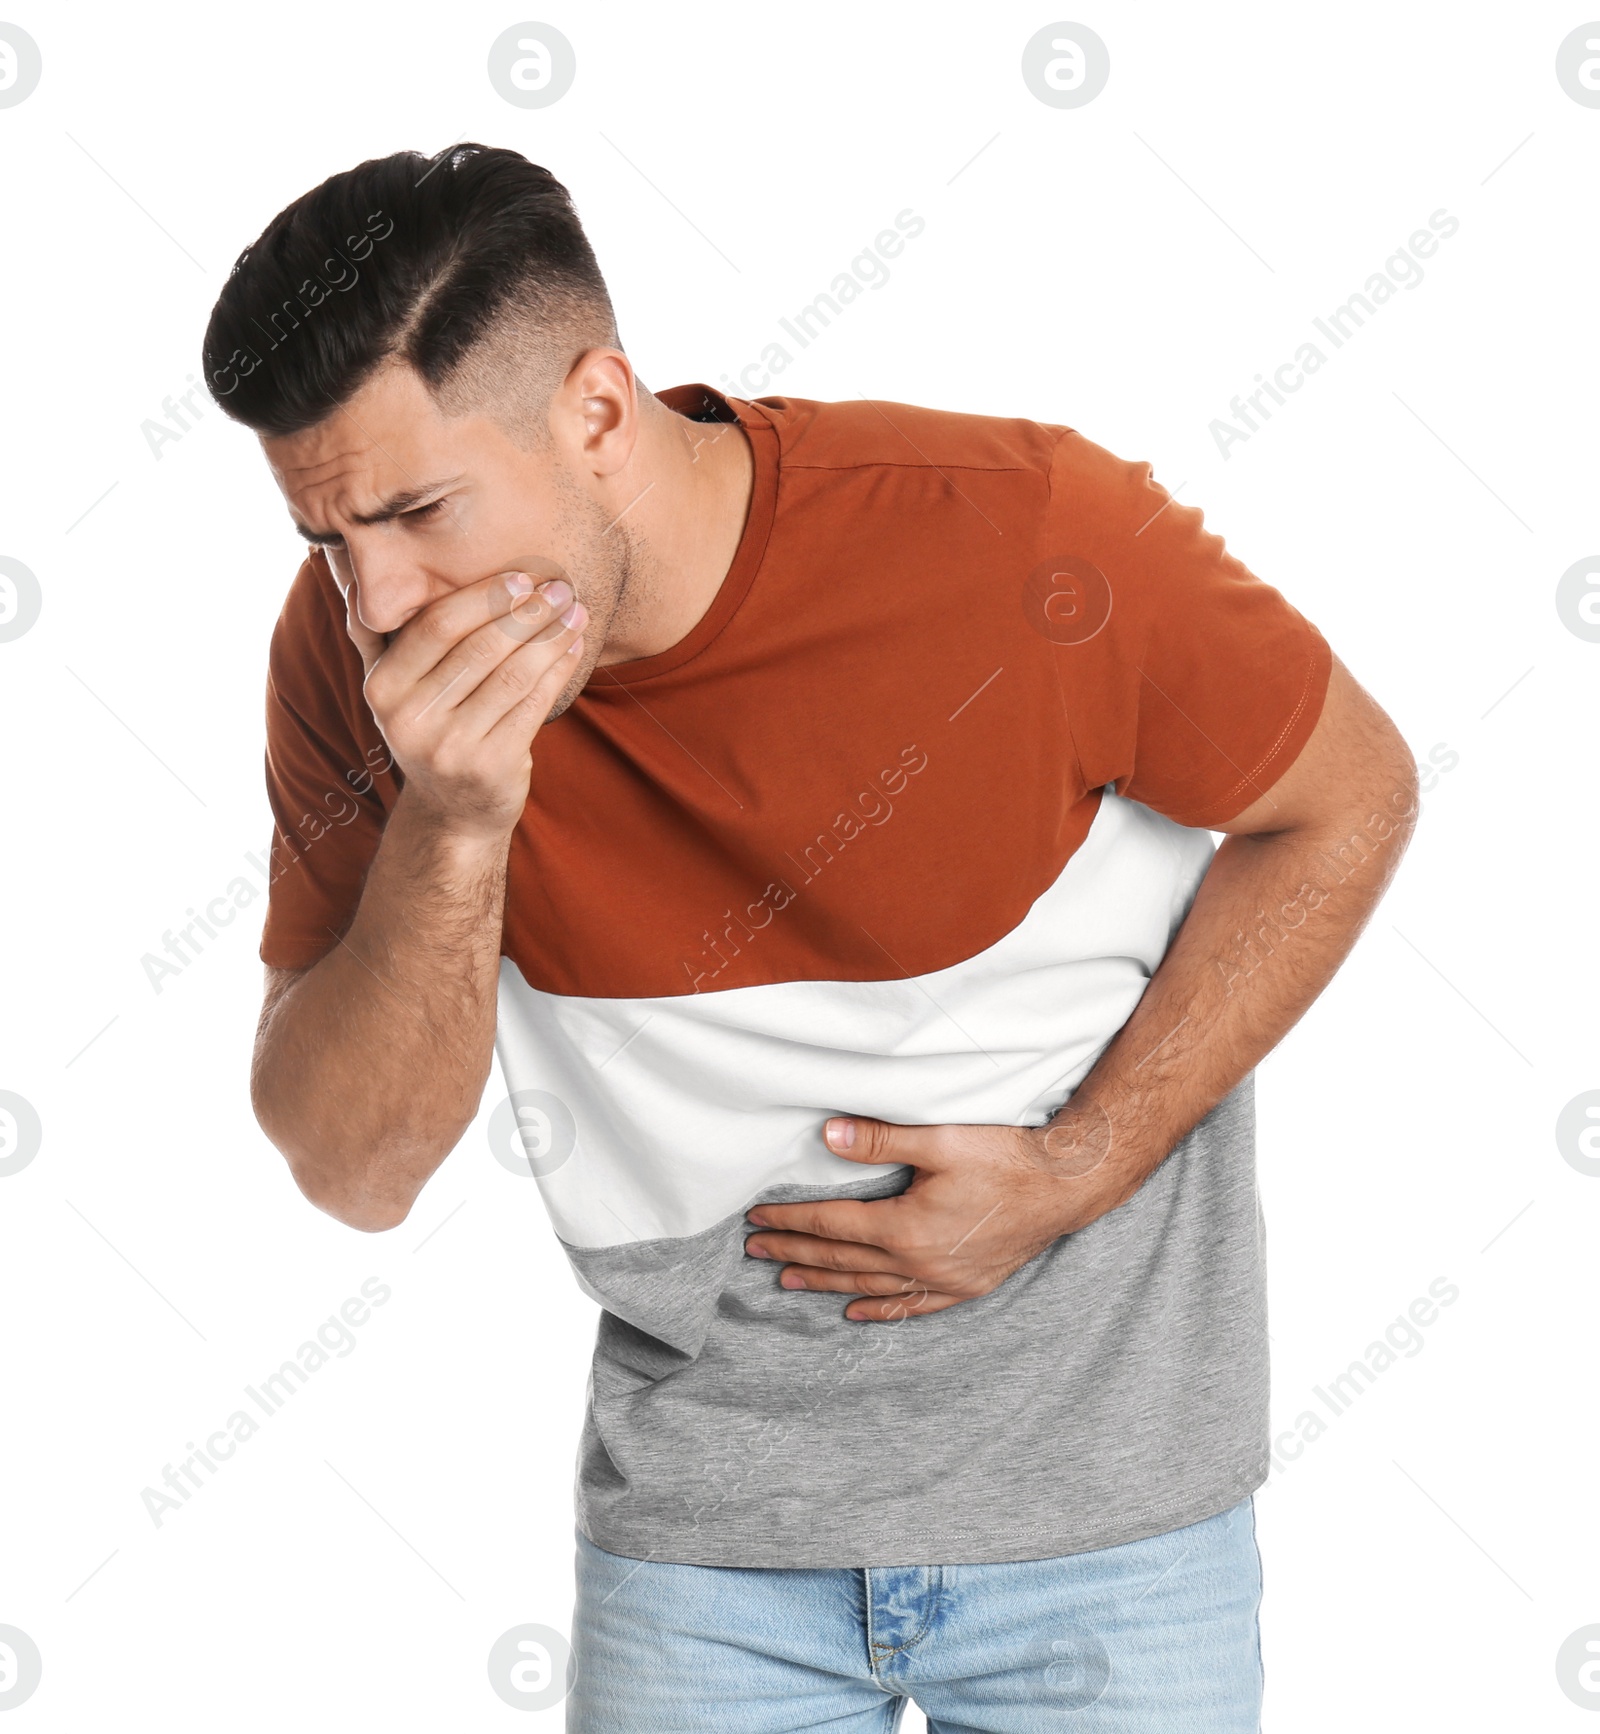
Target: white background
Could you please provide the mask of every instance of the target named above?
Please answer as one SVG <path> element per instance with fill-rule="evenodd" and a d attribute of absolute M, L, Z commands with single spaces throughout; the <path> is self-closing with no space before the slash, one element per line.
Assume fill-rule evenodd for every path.
<path fill-rule="evenodd" d="M 488 1688 L 488 1647 L 514 1623 L 567 1627 L 571 1601 L 571 1471 L 593 1325 L 528 1183 L 492 1159 L 482 1116 L 396 1231 L 364 1237 L 307 1206 L 252 1120 L 247 1093 L 261 899 L 158 995 L 140 963 L 266 846 L 261 701 L 268 634 L 301 552 L 251 436 L 215 411 L 153 456 L 141 427 L 199 372 L 199 337 L 228 266 L 282 204 L 361 158 L 469 139 L 519 148 L 570 186 L 612 287 L 628 352 L 651 387 L 733 374 L 906 207 L 927 220 L 894 269 L 765 389 L 824 399 L 863 396 L 1068 423 L 1165 480 L 1314 621 L 1425 757 L 1446 758 L 1401 877 L 1337 981 L 1261 1071 L 1260 1165 L 1272 1264 L 1275 1433 L 1440 1276 L 1460 1299 L 1259 1496 L 1269 1726 L 1283 1731 L 1597 1728 L 1556 1687 L 1557 1647 L 1600 1615 L 1594 1455 L 1597 1179 L 1561 1159 L 1556 1114 L 1600 1079 L 1594 1036 L 1595 680 L 1600 654 L 1558 618 L 1556 579 L 1595 548 L 1594 181 L 1600 118 L 1557 85 L 1555 48 L 1589 14 L 1535 0 L 1478 14 L 1457 6 L 927 5 L 435 7 L 131 8 L 79 3 L 8 10 L 43 50 L 39 89 L 1 117 L 6 500 L 0 548 L 39 577 L 42 617 L 0 652 L 8 922 L 0 1085 L 32 1101 L 45 1127 L 38 1159 L 0 1184 L 4 1495 L 0 1615 L 39 1644 L 45 1673 L 18 1730 L 559 1727 L 559 1709 L 518 1719 Z M 1269 423 L 1223 458 L 1208 427 L 1441 208 L 1460 231 Z M 159 1529 L 140 1497 L 374 1274 L 393 1292 L 336 1358 Z M 574 88 L 544 112 L 509 106 L 485 76 L 490 41 L 525 18 L 556 24 L 578 53 Z M 1091 24 L 1111 50 L 1110 84 L 1081 110 L 1046 108 L 1020 78 L 1022 44 L 1059 18 Z"/>

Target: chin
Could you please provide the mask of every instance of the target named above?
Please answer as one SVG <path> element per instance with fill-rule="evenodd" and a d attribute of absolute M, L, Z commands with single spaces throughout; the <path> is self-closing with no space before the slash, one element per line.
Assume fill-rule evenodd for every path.
<path fill-rule="evenodd" d="M 544 726 L 562 717 L 572 704 L 581 694 L 588 678 L 589 670 L 583 668 L 561 692 L 547 714 Z"/>

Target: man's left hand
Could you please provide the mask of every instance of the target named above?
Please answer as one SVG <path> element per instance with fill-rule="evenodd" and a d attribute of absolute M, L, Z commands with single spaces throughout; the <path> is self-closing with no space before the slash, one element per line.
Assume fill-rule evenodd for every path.
<path fill-rule="evenodd" d="M 1080 1229 L 1131 1197 L 1144 1177 L 1112 1161 L 1112 1129 L 1102 1110 L 1069 1105 L 1046 1126 L 1034 1128 L 981 1125 L 907 1126 L 860 1118 L 830 1118 L 824 1134 L 833 1153 L 864 1164 L 900 1163 L 914 1166 L 916 1175 L 904 1193 L 879 1200 L 826 1199 L 808 1203 L 762 1204 L 748 1211 L 749 1220 L 762 1230 L 745 1242 L 750 1255 L 784 1261 L 783 1287 L 865 1296 L 847 1307 L 845 1317 L 862 1321 L 886 1321 L 935 1312 L 988 1293 L 1062 1235 Z"/>

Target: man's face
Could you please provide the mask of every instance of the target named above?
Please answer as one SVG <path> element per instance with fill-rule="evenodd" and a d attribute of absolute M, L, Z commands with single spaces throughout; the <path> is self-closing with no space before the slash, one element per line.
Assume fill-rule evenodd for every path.
<path fill-rule="evenodd" d="M 580 665 L 550 713 L 559 716 L 581 689 L 603 651 L 607 630 L 629 574 L 629 542 L 607 526 L 606 514 L 565 467 L 559 442 L 524 452 L 484 412 L 445 417 L 419 377 L 407 366 L 385 366 L 343 406 L 311 429 L 287 436 L 260 436 L 263 449 L 298 528 L 312 533 L 362 624 L 389 638 L 438 597 L 501 571 L 526 570 L 538 582 L 564 574 L 592 617 Z"/>

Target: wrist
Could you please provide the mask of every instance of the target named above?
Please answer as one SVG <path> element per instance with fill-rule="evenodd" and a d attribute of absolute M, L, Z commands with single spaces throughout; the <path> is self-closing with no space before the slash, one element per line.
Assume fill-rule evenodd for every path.
<path fill-rule="evenodd" d="M 385 830 L 397 830 L 413 844 L 448 860 L 451 865 L 464 871 L 505 862 L 517 820 L 516 816 L 471 818 L 434 804 L 415 786 L 406 785 L 399 797 Z"/>
<path fill-rule="evenodd" d="M 1112 1122 L 1104 1110 L 1093 1100 L 1075 1097 L 1034 1133 L 1041 1166 L 1054 1177 L 1064 1180 L 1080 1180 L 1104 1167 L 1110 1158 L 1116 1143 Z"/>
<path fill-rule="evenodd" d="M 1093 1100 L 1074 1098 L 1044 1125 L 1030 1132 L 1035 1160 L 1049 1187 L 1048 1211 L 1058 1234 L 1073 1233 L 1126 1200 L 1137 1188 L 1137 1179 L 1125 1187 L 1119 1179 L 1118 1144 L 1113 1123 L 1105 1111 Z"/>

